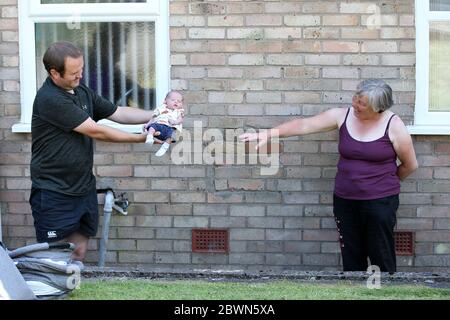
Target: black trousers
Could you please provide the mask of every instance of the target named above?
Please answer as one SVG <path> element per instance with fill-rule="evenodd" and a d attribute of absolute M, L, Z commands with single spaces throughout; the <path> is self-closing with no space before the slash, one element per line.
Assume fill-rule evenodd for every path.
<path fill-rule="evenodd" d="M 387 272 L 392 273 L 396 271 L 396 258 L 395 253 L 394 230 L 396 222 L 396 214 L 399 204 L 399 199 L 398 195 L 390 196 L 383 198 L 371 200 L 351 200 L 340 198 L 334 195 L 333 209 L 338 231 L 340 236 L 341 250 L 344 271 L 367 271 L 368 265 L 368 257 L 370 260 L 370 264 L 378 266 L 382 272 Z"/>

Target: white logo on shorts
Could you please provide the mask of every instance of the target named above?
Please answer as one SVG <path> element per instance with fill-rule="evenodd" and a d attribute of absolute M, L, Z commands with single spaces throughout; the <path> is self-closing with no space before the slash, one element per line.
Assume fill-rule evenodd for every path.
<path fill-rule="evenodd" d="M 56 231 L 48 231 L 47 233 L 47 237 L 50 238 L 56 238 L 57 236 Z"/>

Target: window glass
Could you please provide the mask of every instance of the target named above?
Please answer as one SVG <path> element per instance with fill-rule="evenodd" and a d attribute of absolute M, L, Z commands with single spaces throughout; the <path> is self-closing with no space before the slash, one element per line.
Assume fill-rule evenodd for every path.
<path fill-rule="evenodd" d="M 430 43 L 429 52 L 429 112 L 435 112 L 450 112 L 450 62 L 450 22 L 430 22 L 429 39 Z"/>
<path fill-rule="evenodd" d="M 450 11 L 450 0 L 430 0 L 430 11 Z"/>
<path fill-rule="evenodd" d="M 74 43 L 83 50 L 85 63 L 82 82 L 100 95 L 118 105 L 127 106 L 137 106 L 144 109 L 151 109 L 155 104 L 155 29 L 154 22 L 90 22 L 81 23 L 77 26 L 65 23 L 36 23 L 36 51 L 37 89 L 41 87 L 47 76 L 42 60 L 43 55 L 51 43 L 58 41 L 69 41 Z"/>
<path fill-rule="evenodd" d="M 66 1 L 60 0 L 41 0 L 41 4 L 57 4 L 78 3 L 143 3 L 148 2 L 145 0 L 64 0 Z"/>

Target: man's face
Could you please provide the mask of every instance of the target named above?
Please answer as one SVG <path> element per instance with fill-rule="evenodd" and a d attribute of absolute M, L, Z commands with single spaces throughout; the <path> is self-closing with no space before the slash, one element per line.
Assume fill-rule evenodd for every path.
<path fill-rule="evenodd" d="M 171 109 L 182 109 L 183 107 L 183 98 L 180 94 L 176 92 L 172 92 L 166 99 L 165 102 L 168 108 Z"/>
<path fill-rule="evenodd" d="M 79 85 L 82 78 L 82 74 L 84 65 L 84 60 L 82 56 L 78 58 L 67 57 L 65 60 L 65 72 L 63 76 L 60 73 L 53 69 L 51 71 L 51 75 L 53 80 L 56 85 L 67 91 L 73 90 Z"/>

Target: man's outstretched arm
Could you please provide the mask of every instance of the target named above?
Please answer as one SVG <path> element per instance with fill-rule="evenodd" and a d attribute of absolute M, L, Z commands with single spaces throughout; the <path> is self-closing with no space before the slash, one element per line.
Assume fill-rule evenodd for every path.
<path fill-rule="evenodd" d="M 129 133 L 104 125 L 97 124 L 92 118 L 88 118 L 81 124 L 75 128 L 73 130 L 79 133 L 90 137 L 98 140 L 110 142 L 135 142 L 133 143 L 145 142 L 146 137 L 148 133 L 144 132 L 139 134 L 135 134 Z"/>
<path fill-rule="evenodd" d="M 118 107 L 116 111 L 110 116 L 107 119 L 111 120 L 118 123 L 125 124 L 142 124 L 147 123 L 151 120 L 153 116 L 153 112 L 132 107 Z"/>

